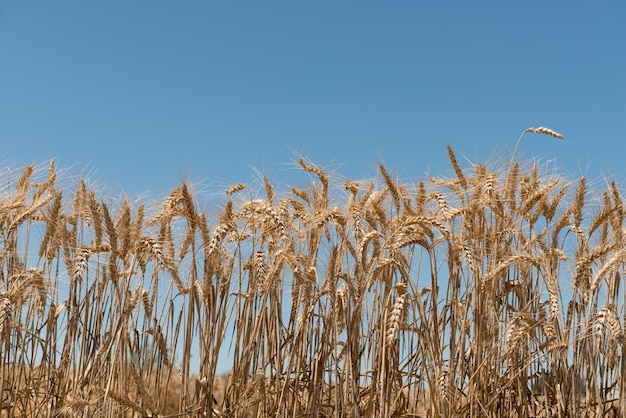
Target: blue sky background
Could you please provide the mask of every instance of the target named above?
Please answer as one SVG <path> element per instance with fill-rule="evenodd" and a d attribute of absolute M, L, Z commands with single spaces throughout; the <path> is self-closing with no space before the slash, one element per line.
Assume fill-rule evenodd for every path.
<path fill-rule="evenodd" d="M 165 193 L 186 177 L 217 189 L 256 178 L 253 166 L 275 181 L 289 181 L 295 151 L 352 179 L 374 176 L 376 163 L 383 161 L 391 172 L 408 179 L 422 178 L 427 171 L 449 170 L 445 144 L 450 143 L 459 155 L 477 162 L 505 154 L 525 127 L 548 126 L 567 136 L 565 144 L 545 136 L 530 135 L 517 151 L 526 157 L 554 158 L 565 173 L 623 178 L 626 129 L 626 3 L 618 1 L 590 2 L 520 2 L 320 1 L 313 2 L 105 1 L 0 1 L 0 160 L 14 167 L 56 159 L 59 166 L 90 173 L 96 179 L 133 195 L 147 191 Z"/>
<path fill-rule="evenodd" d="M 212 195 L 236 183 L 256 181 L 254 167 L 277 183 L 293 184 L 293 162 L 299 153 L 354 180 L 374 176 L 377 164 L 384 161 L 389 172 L 409 181 L 423 179 L 426 173 L 450 172 L 445 144 L 451 144 L 459 157 L 475 161 L 502 159 L 525 128 L 545 125 L 565 135 L 565 142 L 541 135 L 528 135 L 517 154 L 527 158 L 553 159 L 566 176 L 614 177 L 624 185 L 626 142 L 626 3 L 619 1 L 520 2 L 332 1 L 286 2 L 134 1 L 0 1 L 0 162 L 13 167 L 56 160 L 58 166 L 88 175 L 99 183 L 125 193 L 164 195 L 186 178 L 199 182 Z"/>

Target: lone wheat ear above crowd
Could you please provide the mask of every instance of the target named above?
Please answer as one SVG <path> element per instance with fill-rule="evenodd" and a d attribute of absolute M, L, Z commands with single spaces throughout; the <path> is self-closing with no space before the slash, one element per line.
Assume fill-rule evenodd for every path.
<path fill-rule="evenodd" d="M 585 176 L 571 181 L 536 161 L 518 161 L 516 151 L 525 134 L 538 134 L 564 139 L 558 132 L 542 127 L 524 130 L 511 154 L 494 166 L 478 163 L 462 166 L 449 146 L 450 175 L 402 184 L 382 164 L 370 180 L 347 180 L 300 159 L 302 183 L 278 190 L 266 177 L 261 188 L 238 183 L 223 192 L 218 213 L 203 211 L 188 183 L 182 184 L 161 201 L 145 204 L 138 200 L 104 198 L 84 180 L 58 174 L 54 166 L 4 171 L 0 199 L 0 417 L 622 417 L 626 411 L 625 296 L 626 241 L 623 198 L 616 183 L 608 180 L 605 189 L 589 187 Z"/>

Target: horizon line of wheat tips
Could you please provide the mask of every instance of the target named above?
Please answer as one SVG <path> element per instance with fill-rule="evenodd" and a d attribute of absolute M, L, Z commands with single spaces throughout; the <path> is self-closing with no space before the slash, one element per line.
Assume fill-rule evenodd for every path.
<path fill-rule="evenodd" d="M 377 181 L 345 182 L 341 191 L 337 180 L 329 174 L 329 201 L 321 204 L 322 187 L 316 176 L 305 189 L 269 187 L 250 190 L 241 183 L 228 189 L 243 195 L 220 199 L 220 219 L 212 224 L 183 185 L 146 212 L 159 211 L 156 220 L 144 223 L 142 209 L 123 203 L 121 209 L 82 190 L 75 206 L 94 220 L 68 220 L 69 200 L 58 192 L 41 210 L 25 214 L 23 222 L 40 221 L 48 237 L 33 236 L 52 260 L 31 265 L 19 252 L 28 248 L 26 228 L 16 225 L 14 236 L 4 237 L 5 252 L 0 297 L 0 351 L 6 347 L 0 385 L 19 388 L 4 405 L 9 415 L 18 416 L 22 399 L 44 405 L 26 385 L 31 385 L 51 403 L 70 394 L 78 401 L 87 397 L 73 390 L 84 385 L 98 403 L 89 410 L 63 400 L 68 415 L 83 415 L 120 416 L 123 412 L 137 416 L 184 416 L 203 410 L 214 415 L 259 416 L 289 414 L 307 416 L 348 411 L 350 402 L 372 405 L 346 413 L 353 415 L 498 415 L 504 405 L 520 409 L 528 402 L 546 402 L 561 393 L 550 381 L 538 392 L 514 400 L 511 395 L 526 382 L 537 382 L 537 370 L 553 376 L 570 366 L 575 371 L 603 370 L 588 374 L 587 393 L 623 394 L 620 384 L 625 327 L 622 317 L 620 273 L 626 263 L 626 249 L 621 248 L 624 211 L 616 183 L 598 199 L 583 177 L 575 191 L 548 176 L 536 163 L 531 166 L 512 161 L 502 177 L 485 164 L 473 164 L 473 171 L 457 169 L 468 185 L 464 192 L 459 178 L 420 181 L 411 199 L 395 175 L 383 168 Z M 557 413 L 596 408 L 574 390 L 557 407 Z M 175 256 L 196 240 L 200 228 L 204 256 L 177 263 Z M 218 359 L 227 346 L 235 345 L 230 374 L 217 382 Z M 448 263 L 448 281 L 438 268 L 431 269 L 432 286 L 422 287 L 422 270 Z M 54 290 L 56 275 L 69 275 L 72 293 Z M 24 207 L 1 205 L 5 227 Z M 41 375 L 31 378 L 26 371 L 41 348 Z M 133 256 L 143 271 L 132 291 Z M 197 367 L 201 388 L 194 397 L 192 368 Z M 47 318 L 34 316 L 39 305 L 49 308 Z M 172 227 L 179 217 L 186 217 L 188 229 Z M 531 365 L 538 357 L 547 359 L 535 371 Z M 106 241 L 115 235 L 116 254 Z M 170 286 L 167 295 L 161 291 L 159 280 Z M 26 191 L 29 206 L 32 201 L 32 183 Z M 496 201 L 508 199 L 508 206 L 496 207 Z M 545 220 L 545 233 L 533 229 Z M 589 214 L 592 202 L 604 203 Z M 401 411 L 397 405 L 412 402 Z M 413 251 L 413 242 L 424 247 Z"/>
<path fill-rule="evenodd" d="M 562 140 L 564 140 L 564 136 L 552 129 L 545 127 L 541 126 L 536 128 L 532 127 L 525 129 L 520 136 L 517 141 L 510 159 L 507 163 L 507 165 L 514 160 L 518 147 L 526 133 L 534 133 L 546 135 Z"/>

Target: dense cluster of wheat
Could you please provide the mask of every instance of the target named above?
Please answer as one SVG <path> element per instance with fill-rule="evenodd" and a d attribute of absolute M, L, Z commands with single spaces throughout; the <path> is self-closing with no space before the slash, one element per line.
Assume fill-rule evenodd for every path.
<path fill-rule="evenodd" d="M 177 416 L 262 417 L 481 416 L 506 417 L 567 416 L 616 416 L 626 410 L 624 366 L 625 321 L 623 272 L 626 262 L 623 201 L 616 184 L 610 181 L 605 191 L 590 190 L 584 177 L 573 184 L 533 163 L 524 165 L 512 159 L 499 169 L 478 163 L 463 169 L 449 147 L 454 175 L 449 178 L 430 178 L 410 187 L 399 182 L 381 165 L 377 178 L 370 181 L 340 181 L 306 161 L 299 161 L 309 183 L 304 187 L 277 191 L 267 179 L 262 193 L 240 183 L 226 191 L 220 215 L 210 222 L 185 183 L 156 206 L 102 199 L 81 179 L 75 188 L 58 187 L 54 165 L 47 171 L 27 167 L 17 175 L 8 174 L 0 198 L 0 416 L 64 417 Z M 217 365 L 228 355 L 231 373 L 218 376 Z M 192 355 L 198 359 L 199 370 L 192 370 Z"/>

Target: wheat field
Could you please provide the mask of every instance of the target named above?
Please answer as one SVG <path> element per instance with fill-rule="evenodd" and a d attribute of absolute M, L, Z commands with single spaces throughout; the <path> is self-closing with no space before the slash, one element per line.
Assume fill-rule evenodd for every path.
<path fill-rule="evenodd" d="M 590 185 L 585 177 L 571 180 L 534 161 L 517 161 L 516 155 L 494 164 L 472 163 L 463 168 L 449 146 L 450 175 L 410 183 L 397 180 L 382 164 L 370 180 L 349 180 L 301 159 L 299 165 L 306 183 L 278 189 L 266 177 L 261 188 L 238 183 L 224 192 L 216 217 L 205 211 L 189 183 L 183 183 L 162 200 L 149 204 L 103 197 L 84 180 L 67 181 L 54 165 L 5 172 L 0 193 L 0 417 L 619 417 L 626 411 L 624 346 L 626 242 L 623 199 L 615 181 Z M 522 134 L 540 134 L 563 138 L 548 128 L 531 128 Z M 217 372 L 227 353 L 230 372 Z"/>

